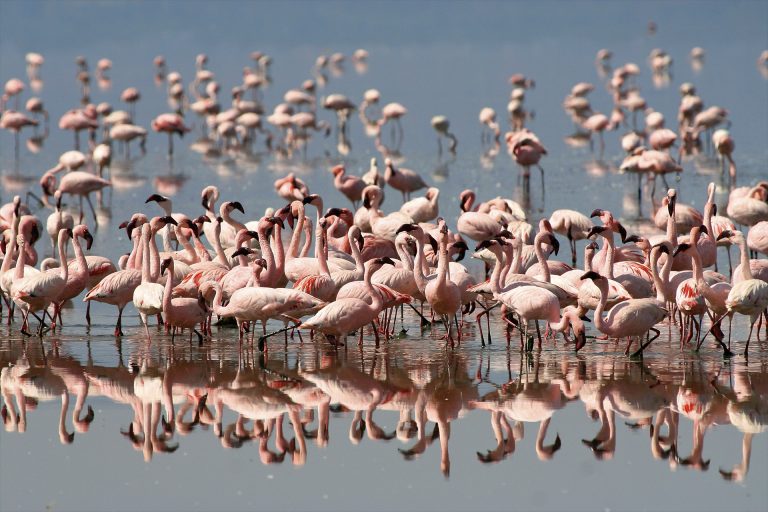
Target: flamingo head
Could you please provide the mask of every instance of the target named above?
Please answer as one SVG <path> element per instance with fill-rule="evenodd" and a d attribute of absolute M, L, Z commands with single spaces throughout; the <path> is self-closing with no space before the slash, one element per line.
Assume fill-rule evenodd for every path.
<path fill-rule="evenodd" d="M 729 230 L 725 230 L 719 234 L 717 238 L 717 241 L 730 238 L 735 235 L 735 233 Z"/>
<path fill-rule="evenodd" d="M 152 194 L 146 199 L 145 204 L 149 203 L 150 202 L 157 202 L 158 204 L 164 202 L 169 201 L 169 197 L 163 196 L 159 194 Z"/>
<path fill-rule="evenodd" d="M 463 260 L 468 249 L 467 244 L 463 240 L 459 240 L 451 243 L 451 248 L 455 251 L 457 251 L 458 257 L 454 261 L 458 262 Z"/>
<path fill-rule="evenodd" d="M 40 184 L 44 194 L 47 196 L 51 196 L 55 194 L 56 177 L 52 174 L 46 173 L 40 180 Z"/>
<path fill-rule="evenodd" d="M 593 271 L 589 271 L 582 275 L 580 279 L 581 280 L 582 280 L 590 279 L 594 281 L 603 280 L 606 279 L 598 273 Z"/>
<path fill-rule="evenodd" d="M 292 205 L 288 204 L 283 207 L 275 213 L 275 217 L 277 217 L 287 222 L 292 230 L 294 226 L 294 222 L 295 218 L 292 211 Z"/>
<path fill-rule="evenodd" d="M 245 256 L 247 256 L 253 254 L 254 252 L 251 248 L 244 246 L 242 246 L 232 253 L 232 257 Z"/>
<path fill-rule="evenodd" d="M 301 202 L 305 205 L 311 204 L 317 207 L 320 203 L 321 197 L 317 194 L 310 194 L 305 197 Z"/>
<path fill-rule="evenodd" d="M 605 236 L 603 233 L 608 229 L 604 226 L 593 226 L 589 231 L 587 234 L 587 238 L 590 239 L 598 235 Z"/>
<path fill-rule="evenodd" d="M 685 252 L 691 248 L 691 245 L 687 243 L 680 243 L 674 251 L 672 255 L 674 257 L 681 253 Z"/>
<path fill-rule="evenodd" d="M 344 165 L 337 165 L 331 168 L 331 173 L 335 176 L 345 173 L 345 169 Z"/>
<path fill-rule="evenodd" d="M 82 224 L 77 226 L 73 229 L 73 235 L 77 237 L 83 237 L 86 241 L 86 249 L 89 250 L 91 249 L 93 241 L 93 237 L 85 225 Z"/>
<path fill-rule="evenodd" d="M 374 265 L 381 266 L 387 264 L 395 266 L 395 262 L 389 257 L 381 257 L 383 258 L 378 258 L 374 260 Z"/>
<path fill-rule="evenodd" d="M 183 219 L 178 225 L 185 228 L 190 229 L 192 232 L 194 237 L 198 237 L 199 235 L 199 230 L 197 226 L 192 220 L 188 219 Z"/>
<path fill-rule="evenodd" d="M 166 258 L 162 261 L 161 266 L 161 275 L 164 275 L 166 271 L 170 266 L 171 270 L 172 272 L 173 270 L 173 259 L 171 258 Z"/>

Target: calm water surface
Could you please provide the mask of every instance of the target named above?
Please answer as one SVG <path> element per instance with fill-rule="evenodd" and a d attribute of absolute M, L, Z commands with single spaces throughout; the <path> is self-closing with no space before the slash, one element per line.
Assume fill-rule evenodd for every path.
<path fill-rule="evenodd" d="M 465 326 L 465 342 L 453 352 L 444 348 L 438 333 L 421 332 L 414 316 L 405 313 L 404 334 L 375 350 L 368 331 L 362 349 L 352 339 L 344 349 L 277 337 L 266 355 L 237 344 L 233 328 L 215 328 L 213 339 L 201 346 L 158 333 L 148 347 L 131 307 L 124 316 L 125 338 L 113 338 L 114 309 L 94 304 L 94 324 L 87 330 L 79 298 L 66 312 L 60 335 L 21 340 L 17 325 L 0 327 L 4 429 L 0 434 L 0 510 L 62 510 L 423 509 L 671 510 L 765 510 L 768 506 L 768 387 L 766 335 L 752 346 L 750 358 L 726 361 L 707 343 L 701 353 L 680 352 L 678 327 L 666 325 L 643 361 L 628 361 L 621 345 L 593 339 L 577 356 L 559 339 L 530 354 L 504 342 L 502 326 L 493 322 L 494 343 L 482 349 L 474 325 Z M 177 3 L 0 2 L 0 80 L 25 76 L 24 53 L 37 50 L 45 55 L 40 95 L 52 115 L 49 136 L 27 144 L 27 131 L 17 160 L 10 133 L 0 133 L 0 200 L 25 191 L 73 145 L 72 135 L 54 128 L 61 113 L 80 104 L 74 57 L 112 58 L 111 83 L 92 82 L 91 102 L 107 101 L 120 108 L 119 92 L 131 85 L 142 91 L 135 122 L 144 125 L 167 108 L 164 86 L 155 84 L 150 60 L 159 53 L 188 80 L 194 75 L 194 55 L 206 51 L 228 106 L 228 90 L 238 84 L 250 51 L 263 50 L 272 56 L 271 81 L 262 98 L 268 110 L 311 74 L 316 56 L 363 47 L 371 52 L 367 70 L 349 64 L 329 75 L 320 95 L 340 92 L 359 102 L 365 88 L 378 87 L 385 101 L 400 101 L 410 110 L 403 122 L 405 138 L 395 157 L 441 188 L 441 213 L 453 224 L 459 212 L 456 195 L 473 187 L 481 198 L 510 196 L 527 205 L 531 223 L 559 208 L 613 210 L 635 231 L 652 233 L 646 218 L 653 207 L 647 193 L 638 204 L 635 179 L 615 172 L 622 158 L 619 131 L 607 134 L 605 155 L 591 154 L 588 144 L 573 145 L 573 126 L 560 104 L 574 82 L 593 82 L 592 107 L 607 113 L 612 103 L 593 61 L 599 47 L 614 50 L 613 65 L 636 61 L 643 71 L 637 80 L 642 96 L 674 125 L 682 81 L 693 81 L 706 104 L 729 109 L 741 186 L 765 178 L 768 167 L 768 83 L 755 64 L 768 39 L 768 4 L 756 2 L 648 4 L 612 3 L 421 3 L 393 9 L 389 3 Z M 305 155 L 275 156 L 259 140 L 250 154 L 200 155 L 200 123 L 177 147 L 172 162 L 165 157 L 166 137 L 150 134 L 146 154 L 117 152 L 112 167 L 113 189 L 99 198 L 93 252 L 116 259 L 130 247 L 117 225 L 135 211 L 161 212 L 143 201 L 156 190 L 173 197 L 175 211 L 200 212 L 199 192 L 208 183 L 245 206 L 247 219 L 258 218 L 267 206 L 283 206 L 271 190 L 273 180 L 293 170 L 329 203 L 347 204 L 333 187 L 327 168 L 342 160 L 353 173 L 367 170 L 370 158 L 383 156 L 353 115 L 348 154 L 341 155 L 335 138 L 314 137 Z M 530 196 L 521 193 L 517 168 L 504 149 L 481 145 L 477 113 L 492 105 L 503 119 L 509 92 L 507 77 L 517 71 L 536 79 L 536 88 L 526 92 L 527 124 L 547 145 L 545 191 L 534 178 Z M 679 201 L 702 207 L 708 182 L 719 181 L 719 163 L 706 153 L 684 161 Z M 446 114 L 459 141 L 458 154 L 439 153 L 429 119 L 435 114 Z M 654 82 L 646 56 L 658 46 L 675 58 L 670 77 Z M 687 56 L 693 45 L 707 50 L 703 69 L 693 70 Z M 736 341 L 746 337 L 744 318 L 733 326 Z M 400 205 L 392 193 L 383 208 L 390 212 Z M 645 32 L 650 18 L 660 26 L 654 37 Z M 722 186 L 717 197 L 724 210 L 728 190 Z"/>

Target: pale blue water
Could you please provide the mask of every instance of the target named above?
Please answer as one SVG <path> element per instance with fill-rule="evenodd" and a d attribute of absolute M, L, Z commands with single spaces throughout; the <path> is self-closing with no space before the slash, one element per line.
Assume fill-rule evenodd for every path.
<path fill-rule="evenodd" d="M 25 433 L 10 421 L 0 436 L 0 508 L 4 510 L 82 510 L 405 509 L 486 510 L 498 508 L 604 510 L 765 510 L 768 506 L 768 447 L 764 434 L 753 435 L 749 470 L 741 483 L 728 482 L 717 472 L 741 462 L 746 410 L 756 431 L 766 426 L 766 342 L 753 342 L 749 363 L 740 357 L 726 363 L 707 343 L 701 354 L 679 353 L 677 327 L 665 328 L 642 363 L 626 361 L 620 346 L 594 340 L 578 357 L 562 344 L 546 343 L 541 353 L 521 354 L 514 339 L 508 350 L 499 323 L 493 323 L 494 345 L 481 350 L 474 326 L 467 326 L 467 341 L 452 353 L 431 335 L 419 335 L 413 315 L 405 314 L 408 337 L 373 349 L 370 333 L 361 352 L 353 341 L 337 354 L 323 345 L 276 342 L 263 364 L 251 351 L 238 352 L 234 330 L 221 328 L 202 349 L 158 333 L 149 348 L 130 305 L 125 314 L 126 337 L 118 344 L 112 335 L 114 309 L 94 305 L 94 325 L 87 333 L 80 301 L 65 313 L 61 336 L 21 341 L 17 325 L 0 329 L 0 360 L 18 369 L 24 352 L 31 366 L 23 393 L 29 398 Z M 768 166 L 768 83 L 755 64 L 768 39 L 768 4 L 760 2 L 630 3 L 492 3 L 439 2 L 403 3 L 0 2 L 0 81 L 16 76 L 26 80 L 24 53 L 37 50 L 45 56 L 40 95 L 51 113 L 52 132 L 36 155 L 22 146 L 19 161 L 14 160 L 12 134 L 0 133 L 1 202 L 32 185 L 74 141 L 55 127 L 60 115 L 80 102 L 74 58 L 84 54 L 92 70 L 100 57 L 112 58 L 111 88 L 103 91 L 92 78 L 91 100 L 123 108 L 118 98 L 124 87 L 138 86 L 137 123 L 144 125 L 167 108 L 164 88 L 153 84 L 152 58 L 159 53 L 188 80 L 194 75 L 194 55 L 205 52 L 222 88 L 222 106 L 254 49 L 272 55 L 271 84 L 263 93 L 268 110 L 311 74 L 316 55 L 365 48 L 371 53 L 366 73 L 360 75 L 348 61 L 341 76 L 330 76 L 320 96 L 340 91 L 359 103 L 366 88 L 378 87 L 384 100 L 405 104 L 403 163 L 442 188 L 441 213 L 452 223 L 459 213 L 456 197 L 463 188 L 475 188 L 483 198 L 499 195 L 521 198 L 517 167 L 502 147 L 495 159 L 483 158 L 477 115 L 482 106 L 495 107 L 504 128 L 509 75 L 518 71 L 537 80 L 524 102 L 536 114 L 528 123 L 550 151 L 542 161 L 548 180 L 543 200 L 536 173 L 532 182 L 530 219 L 534 221 L 557 208 L 607 208 L 631 219 L 637 215 L 634 178 L 614 174 L 622 157 L 618 132 L 606 133 L 607 153 L 598 167 L 588 147 L 570 148 L 563 139 L 574 130 L 560 103 L 576 81 L 591 81 L 598 86 L 591 96 L 593 108 L 607 113 L 612 105 L 593 64 L 597 49 L 612 49 L 614 65 L 635 61 L 643 70 L 637 80 L 642 96 L 674 126 L 681 82 L 692 81 L 706 103 L 729 109 L 741 186 L 765 177 Z M 142 364 L 168 383 L 187 370 L 189 388 L 212 398 L 205 404 L 213 416 L 216 391 L 231 386 L 240 361 L 242 378 L 273 381 L 278 373 L 292 377 L 277 388 L 291 390 L 309 369 L 342 367 L 350 389 L 364 381 L 419 397 L 427 413 L 424 454 L 408 462 L 397 450 L 413 447 L 415 440 L 372 440 L 370 426 L 358 443 L 349 439 L 353 412 L 331 412 L 327 447 L 308 438 L 303 466 L 287 452 L 282 463 L 262 464 L 256 440 L 245 441 L 239 449 L 225 448 L 213 425 L 198 425 L 187 435 L 177 428 L 166 444 L 179 446 L 174 453 L 153 452 L 150 463 L 122 434 L 134 416 L 135 387 L 120 401 L 92 383 L 85 401 L 96 412 L 87 432 L 76 432 L 72 445 L 59 442 L 61 366 L 71 369 L 65 432 L 74 432 L 71 416 L 79 383 L 90 377 L 121 377 L 129 392 Z M 166 137 L 150 133 L 146 156 L 133 149 L 130 163 L 117 152 L 113 168 L 114 190 L 104 196 L 93 252 L 116 258 L 129 248 L 116 226 L 158 189 L 173 196 L 175 211 L 199 212 L 199 189 L 216 183 L 224 197 L 242 201 L 248 219 L 258 218 L 267 206 L 281 206 L 270 185 L 289 170 L 299 173 L 328 203 L 347 204 L 333 187 L 327 169 L 339 159 L 334 139 L 313 138 L 306 159 L 280 160 L 268 154 L 206 158 L 188 148 L 199 135 L 199 119 L 194 132 L 178 143 L 172 164 L 165 158 Z M 549 461 L 541 461 L 534 450 L 538 423 L 528 422 L 513 451 L 499 464 L 482 464 L 476 455 L 496 446 L 488 414 L 475 403 L 508 382 L 528 382 L 530 394 L 548 384 L 553 413 L 544 445 L 560 435 L 562 446 Z M 679 415 L 676 457 L 654 458 L 648 426 L 634 431 L 626 426 L 627 402 L 650 398 L 652 412 Z M 593 389 L 604 389 L 606 417 L 615 410 L 615 453 L 599 461 L 581 439 L 593 439 L 601 426 L 587 414 Z M 708 181 L 718 181 L 715 159 L 686 160 L 679 188 L 681 201 L 702 207 Z M 706 472 L 681 463 L 693 450 L 694 414 L 678 396 L 692 387 L 702 394 L 703 460 L 712 460 Z M 342 160 L 356 173 L 367 169 L 370 156 L 382 158 L 354 115 L 350 123 L 352 151 Z M 459 141 L 457 156 L 439 155 L 429 120 L 435 114 L 446 114 Z M 670 86 L 656 89 L 646 59 L 657 46 L 674 57 Z M 450 474 L 442 472 L 440 439 L 430 440 L 439 414 L 450 421 Z M 374 421 L 388 434 L 395 430 L 399 416 L 388 403 L 375 408 Z M 696 45 L 707 51 L 703 70 L 693 71 L 687 53 Z M 236 422 L 234 409 L 224 406 L 223 428 Z M 736 320 L 735 340 L 745 338 L 745 321 Z M 394 210 L 400 198 L 390 193 L 383 209 Z M 296 437 L 288 418 L 282 418 L 286 438 Z M 650 37 L 645 28 L 652 18 L 659 31 Z M 512 410 L 508 422 L 531 419 Z M 178 395 L 177 411 L 185 401 L 177 380 Z M 276 452 L 274 432 L 268 446 Z M 508 392 L 525 398 L 517 387 Z"/>

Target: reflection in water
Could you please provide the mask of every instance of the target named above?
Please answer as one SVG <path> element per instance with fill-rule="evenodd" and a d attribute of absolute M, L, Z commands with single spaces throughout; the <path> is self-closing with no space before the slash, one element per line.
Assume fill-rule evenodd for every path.
<path fill-rule="evenodd" d="M 88 435 L 98 409 L 101 414 L 118 415 L 121 409 L 130 410 L 131 420 L 121 428 L 122 437 L 149 462 L 158 454 L 174 454 L 187 437 L 213 435 L 225 450 L 256 446 L 261 464 L 323 464 L 312 445 L 319 448 L 347 442 L 330 438 L 331 422 L 347 424 L 348 442 L 365 446 L 361 441 L 393 443 L 406 461 L 414 461 L 431 449 L 439 451 L 439 470 L 448 477 L 452 464 L 473 464 L 472 460 L 451 458 L 452 443 L 476 446 L 479 463 L 497 463 L 512 457 L 521 445 L 531 444 L 539 460 L 557 464 L 557 452 L 567 445 L 584 445 L 598 461 L 620 457 L 619 430 L 648 431 L 650 457 L 666 461 L 670 469 L 687 468 L 705 472 L 712 463 L 704 444 L 708 432 L 735 429 L 744 434 L 742 443 L 727 448 L 731 456 L 714 461 L 725 481 L 747 480 L 753 437 L 768 429 L 768 380 L 765 360 L 736 363 L 690 359 L 676 366 L 664 361 L 631 362 L 622 357 L 596 355 L 586 358 L 555 352 L 520 353 L 508 350 L 476 352 L 425 350 L 406 343 L 397 350 L 369 351 L 354 349 L 331 351 L 317 344 L 295 345 L 283 352 L 276 348 L 266 356 L 245 345 L 235 352 L 217 343 L 202 347 L 160 343 L 154 351 L 137 344 L 126 358 L 121 345 L 112 365 L 95 365 L 89 351 L 84 361 L 67 353 L 68 346 L 53 338 L 49 345 L 13 340 L 2 345 L 2 415 L 5 431 L 25 434 L 41 408 L 60 407 L 54 428 L 61 444 L 72 444 L 77 434 Z M 557 419 L 563 410 L 582 408 L 595 425 L 586 439 L 579 439 Z M 491 432 L 458 430 L 453 426 L 469 416 L 488 414 Z M 679 433 L 691 427 L 690 451 L 680 448 L 689 444 Z M 526 438 L 526 424 L 533 424 L 536 433 Z M 117 408 L 105 408 L 99 401 L 110 400 Z M 462 441 L 452 440 L 452 432 L 461 432 Z"/>

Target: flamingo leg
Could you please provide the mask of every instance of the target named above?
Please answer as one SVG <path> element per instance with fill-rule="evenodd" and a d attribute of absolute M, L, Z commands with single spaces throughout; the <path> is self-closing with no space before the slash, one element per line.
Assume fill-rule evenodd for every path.
<path fill-rule="evenodd" d="M 654 333 L 653 337 L 648 339 L 645 344 L 642 344 L 638 350 L 634 352 L 631 356 L 633 358 L 638 357 L 642 357 L 643 352 L 646 347 L 651 344 L 654 340 L 660 336 L 660 332 L 657 328 L 652 328 L 648 330 Z"/>

